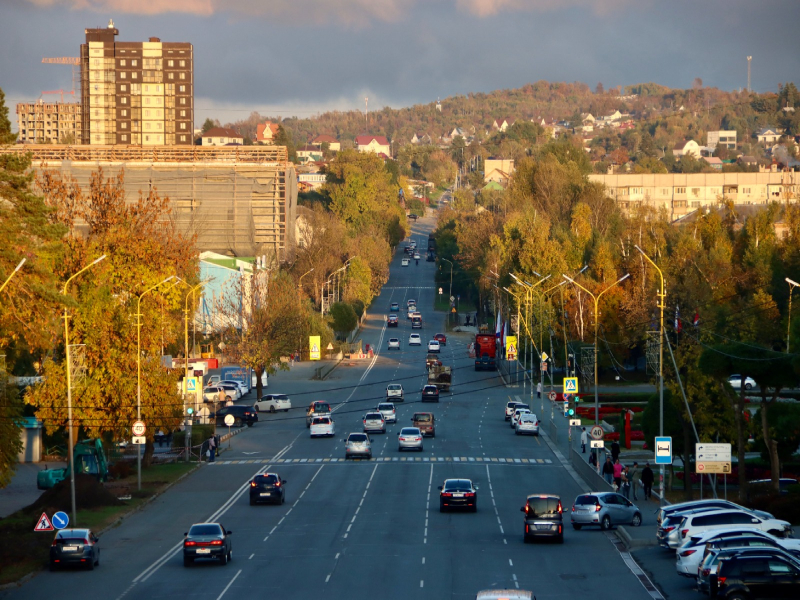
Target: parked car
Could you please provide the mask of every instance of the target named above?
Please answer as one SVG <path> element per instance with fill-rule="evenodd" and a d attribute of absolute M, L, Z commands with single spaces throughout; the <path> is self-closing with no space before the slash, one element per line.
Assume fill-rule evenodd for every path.
<path fill-rule="evenodd" d="M 371 441 L 369 437 L 366 433 L 350 433 L 348 437 L 343 440 L 345 443 L 345 459 L 355 457 L 370 458 L 372 457 L 371 446 Z"/>
<path fill-rule="evenodd" d="M 742 376 L 738 374 L 733 375 L 729 376 L 728 381 L 732 388 L 736 390 L 741 390 L 741 382 Z M 749 377 L 745 377 L 745 390 L 750 390 L 757 385 L 753 379 Z"/>
<path fill-rule="evenodd" d="M 285 486 L 287 481 L 282 479 L 277 473 L 263 473 L 255 476 L 250 482 L 249 495 L 250 506 L 263 502 L 267 502 L 275 504 L 283 504 L 285 501 Z"/>
<path fill-rule="evenodd" d="M 290 398 L 285 394 L 269 394 L 262 396 L 261 400 L 256 401 L 253 408 L 258 412 L 262 412 L 267 411 L 273 413 L 277 411 L 281 411 L 288 412 L 292 407 Z"/>
<path fill-rule="evenodd" d="M 717 510 L 715 507 L 700 507 L 670 514 L 658 525 L 656 537 L 658 544 L 662 547 L 668 549 L 675 549 L 679 547 L 684 543 L 680 531 L 679 526 L 685 516 L 696 513 Z"/>
<path fill-rule="evenodd" d="M 413 415 L 411 420 L 412 426 L 420 429 L 424 436 L 427 435 L 431 437 L 435 437 L 435 417 L 433 413 L 425 412 L 418 412 Z"/>
<path fill-rule="evenodd" d="M 439 402 L 439 391 L 436 385 L 424 385 L 421 394 L 421 402 Z"/>
<path fill-rule="evenodd" d="M 709 587 L 711 596 L 724 600 L 742 599 L 757 600 L 764 598 L 800 598 L 800 565 L 792 559 L 767 553 L 748 553 L 737 553 L 719 560 L 716 573 L 710 575 Z"/>
<path fill-rule="evenodd" d="M 445 334 L 441 333 L 436 333 L 433 338 L 439 342 L 441 346 L 446 346 L 447 342 L 447 339 Z"/>
<path fill-rule="evenodd" d="M 228 414 L 233 415 L 234 419 L 233 427 L 241 427 L 245 425 L 249 427 L 253 426 L 258 420 L 258 414 L 253 407 L 245 406 L 225 406 L 218 409 L 215 413 L 211 413 L 210 417 L 215 420 L 217 427 L 226 426 L 225 422 L 225 418 Z"/>
<path fill-rule="evenodd" d="M 511 419 L 517 406 L 519 405 L 528 406 L 519 401 L 508 401 L 505 410 L 505 420 L 508 421 Z"/>
<path fill-rule="evenodd" d="M 375 411 L 367 412 L 363 418 L 363 431 L 366 433 L 371 432 L 386 433 L 386 422 L 381 412 Z"/>
<path fill-rule="evenodd" d="M 396 383 L 391 383 L 387 385 L 386 394 L 386 399 L 392 399 L 395 401 L 404 402 L 404 392 L 402 384 Z"/>
<path fill-rule="evenodd" d="M 520 415 L 515 428 L 515 435 L 530 435 L 539 436 L 539 421 L 536 415 L 529 412 Z"/>
<path fill-rule="evenodd" d="M 406 449 L 413 449 L 421 451 L 423 450 L 423 435 L 419 428 L 415 427 L 404 427 L 398 434 L 398 450 L 402 451 Z"/>
<path fill-rule="evenodd" d="M 726 527 L 741 526 L 768 532 L 777 537 L 790 537 L 792 533 L 791 524 L 786 521 L 775 519 L 767 519 L 757 516 L 750 512 L 736 509 L 724 509 L 687 515 L 683 519 L 678 527 L 682 539 L 687 539 L 697 532 Z"/>
<path fill-rule="evenodd" d="M 394 404 L 390 402 L 383 402 L 378 404 L 377 409 L 383 416 L 386 423 L 396 423 L 396 409 Z"/>
<path fill-rule="evenodd" d="M 310 437 L 320 437 L 324 436 L 331 437 L 335 436 L 335 427 L 333 419 L 329 416 L 319 416 L 313 418 L 309 429 L 310 431 Z"/>
<path fill-rule="evenodd" d="M 530 408 L 526 405 L 518 405 L 515 409 L 511 419 L 510 425 L 512 429 L 515 429 L 519 419 L 522 414 L 530 414 L 531 412 Z"/>
<path fill-rule="evenodd" d="M 232 383 L 220 382 L 217 387 L 223 388 L 226 392 L 226 397 L 229 393 L 232 400 L 237 400 L 242 397 L 241 386 L 237 383 Z"/>
<path fill-rule="evenodd" d="M 50 547 L 49 565 L 51 572 L 63 567 L 75 565 L 84 567 L 91 570 L 100 565 L 100 553 L 99 538 L 89 529 L 70 528 L 57 531 Z"/>
<path fill-rule="evenodd" d="M 315 416 L 331 416 L 331 410 L 328 401 L 313 401 L 307 410 L 306 419 L 306 426 L 309 428 L 312 420 Z"/>
<path fill-rule="evenodd" d="M 222 397 L 227 401 L 233 401 L 236 397 L 235 392 L 226 389 L 218 384 L 213 386 L 208 386 L 203 389 L 203 397 L 205 402 L 216 402 L 221 401 L 221 397 L 220 393 L 222 393 Z"/>
<path fill-rule="evenodd" d="M 440 513 L 453 508 L 464 508 L 472 512 L 477 512 L 477 488 L 470 479 L 446 479 L 443 485 L 438 487 L 440 491 Z"/>
<path fill-rule="evenodd" d="M 728 508 L 748 511 L 765 518 L 775 518 L 770 514 L 765 512 L 747 508 L 730 501 L 722 499 L 707 499 L 705 500 L 695 500 L 663 506 L 658 509 L 656 515 L 656 519 L 659 524 L 668 516 L 676 512 L 680 512 L 704 507 L 721 509 Z"/>
<path fill-rule="evenodd" d="M 218 385 L 233 385 L 237 387 L 240 393 L 240 397 L 244 396 L 249 392 L 249 388 L 244 381 L 226 379 L 220 381 Z"/>
<path fill-rule="evenodd" d="M 696 579 L 698 591 L 709 595 L 710 591 L 711 574 L 716 575 L 719 563 L 734 556 L 758 556 L 779 557 L 799 567 L 798 555 L 781 549 L 777 547 L 764 545 L 752 546 L 743 545 L 742 547 L 714 548 L 709 549 L 697 571 Z"/>
<path fill-rule="evenodd" d="M 678 551 L 677 555 L 676 568 L 679 575 L 691 578 L 697 577 L 699 583 L 703 570 L 708 568 L 707 560 L 710 554 L 717 553 L 722 550 L 748 548 L 758 549 L 763 548 L 775 548 L 800 558 L 800 548 L 797 540 L 777 538 L 763 532 L 750 531 L 736 535 L 713 540 L 700 545 L 690 545 Z M 705 573 L 705 583 L 707 584 L 710 570 Z"/>
<path fill-rule="evenodd" d="M 527 542 L 536 537 L 555 537 L 559 542 L 563 542 L 563 510 L 561 501 L 559 496 L 551 494 L 533 494 L 527 496 L 525 505 L 520 509 L 524 514 L 524 522 L 523 541 Z"/>
<path fill-rule="evenodd" d="M 227 530 L 219 523 L 199 523 L 191 526 L 188 532 L 184 533 L 183 552 L 184 566 L 189 568 L 196 559 L 218 559 L 224 566 L 232 559 L 232 545 L 230 537 L 233 533 Z"/>
<path fill-rule="evenodd" d="M 638 507 L 621 495 L 613 492 L 595 492 L 578 496 L 573 504 L 571 512 L 571 522 L 574 529 L 578 530 L 585 526 L 599 526 L 605 531 L 618 524 L 628 524 L 639 527 L 642 521 L 642 515 Z"/>

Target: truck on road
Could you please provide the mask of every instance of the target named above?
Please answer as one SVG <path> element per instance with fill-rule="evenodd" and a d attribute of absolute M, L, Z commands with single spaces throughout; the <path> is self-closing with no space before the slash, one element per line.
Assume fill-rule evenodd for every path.
<path fill-rule="evenodd" d="M 449 392 L 452 381 L 452 369 L 450 366 L 440 365 L 431 365 L 428 370 L 428 385 L 434 385 L 441 391 Z"/>
<path fill-rule="evenodd" d="M 495 335 L 491 334 L 479 333 L 475 336 L 474 346 L 475 352 L 475 371 L 484 370 L 496 370 L 497 366 L 496 362 L 497 356 L 497 341 Z"/>

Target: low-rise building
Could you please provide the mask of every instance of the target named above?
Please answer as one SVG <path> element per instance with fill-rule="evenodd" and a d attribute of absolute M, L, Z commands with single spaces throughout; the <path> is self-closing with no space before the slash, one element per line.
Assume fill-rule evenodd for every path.
<path fill-rule="evenodd" d="M 308 162 L 317 162 L 323 160 L 323 153 L 320 148 L 312 145 L 307 145 L 296 150 L 296 154 L 299 163 L 304 164 Z"/>
<path fill-rule="evenodd" d="M 215 127 L 210 129 L 201 136 L 201 146 L 207 146 L 243 145 L 244 139 L 242 135 L 230 128 Z"/>
<path fill-rule="evenodd" d="M 365 135 L 360 135 L 355 138 L 356 147 L 359 152 L 372 152 L 378 154 L 382 154 L 387 157 L 391 157 L 391 148 L 390 143 L 385 136 Z"/>
<path fill-rule="evenodd" d="M 498 131 L 505 132 L 508 128 L 512 126 L 515 120 L 508 117 L 503 118 L 495 119 L 492 124 L 492 128 Z"/>
<path fill-rule="evenodd" d="M 700 159 L 701 155 L 701 152 L 699 144 L 693 140 L 685 140 L 677 144 L 673 149 L 673 155 L 677 158 L 688 155 L 692 155 L 695 159 Z"/>
<path fill-rule="evenodd" d="M 326 134 L 321 134 L 312 139 L 311 145 L 316 146 L 319 148 L 322 148 L 323 144 L 328 144 L 328 150 L 335 152 L 339 152 L 341 149 L 341 143 L 334 137 L 330 135 Z"/>
<path fill-rule="evenodd" d="M 490 157 L 485 159 L 484 164 L 484 172 L 485 176 L 484 181 L 489 181 L 486 178 L 492 171 L 497 170 L 506 174 L 509 176 L 514 173 L 515 167 L 514 160 L 512 159 Z"/>
<path fill-rule="evenodd" d="M 707 147 L 713 151 L 719 144 L 729 149 L 735 149 L 737 144 L 737 130 L 719 130 L 717 131 L 709 131 L 707 134 Z"/>
<path fill-rule="evenodd" d="M 770 144 L 774 144 L 780 139 L 781 135 L 776 129 L 772 128 L 763 128 L 756 132 L 756 138 L 759 143 Z"/>
<path fill-rule="evenodd" d="M 275 139 L 279 130 L 279 125 L 268 121 L 266 122 L 257 124 L 255 143 L 259 144 L 270 145 L 275 143 Z"/>

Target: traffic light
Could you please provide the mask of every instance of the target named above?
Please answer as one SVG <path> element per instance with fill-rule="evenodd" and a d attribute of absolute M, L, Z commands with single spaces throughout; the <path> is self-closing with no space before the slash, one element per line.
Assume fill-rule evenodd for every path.
<path fill-rule="evenodd" d="M 574 376 L 575 371 L 575 367 L 574 354 L 570 353 L 569 355 L 568 353 L 567 368 L 567 376 Z"/>
<path fill-rule="evenodd" d="M 190 406 L 191 407 L 187 407 L 186 412 L 186 413 L 188 417 L 192 417 L 194 413 L 194 408 Z"/>

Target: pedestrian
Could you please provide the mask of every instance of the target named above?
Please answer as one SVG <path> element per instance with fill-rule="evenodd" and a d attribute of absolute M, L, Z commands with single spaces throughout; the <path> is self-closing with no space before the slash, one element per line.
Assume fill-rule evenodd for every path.
<path fill-rule="evenodd" d="M 586 427 L 583 427 L 580 439 L 581 443 L 582 451 L 582 453 L 586 453 L 586 447 L 589 442 L 589 435 L 586 429 Z"/>
<path fill-rule="evenodd" d="M 614 485 L 616 486 L 616 490 L 619 491 L 622 486 L 622 476 L 623 466 L 617 458 L 613 463 L 613 475 Z"/>
<path fill-rule="evenodd" d="M 590 452 L 589 463 L 592 467 L 596 469 L 597 467 L 597 453 L 593 450 Z"/>
<path fill-rule="evenodd" d="M 622 485 L 622 492 L 626 499 L 630 499 L 630 495 L 631 483 L 629 479 L 629 467 L 625 466 L 622 471 L 621 477 Z"/>
<path fill-rule="evenodd" d="M 216 440 L 214 435 L 212 434 L 208 440 L 207 444 L 208 448 L 207 452 L 208 462 L 215 462 L 216 452 Z"/>
<path fill-rule="evenodd" d="M 634 461 L 632 466 L 628 470 L 627 476 L 633 493 L 633 501 L 637 500 L 637 492 L 636 485 L 637 487 L 638 469 L 638 462 Z"/>
<path fill-rule="evenodd" d="M 643 490 L 644 499 L 651 499 L 652 489 L 652 485 L 654 480 L 654 476 L 653 472 L 650 467 L 649 462 L 646 462 L 644 469 L 642 471 L 641 479 L 644 492 Z"/>
<path fill-rule="evenodd" d="M 540 380 L 537 384 L 537 398 L 541 399 L 542 387 L 542 383 Z"/>
<path fill-rule="evenodd" d="M 612 462 L 616 462 L 619 457 L 620 453 L 620 447 L 619 443 L 616 440 L 612 442 L 611 447 L 611 452 Z"/>
<path fill-rule="evenodd" d="M 614 467 L 610 456 L 606 456 L 606 460 L 602 468 L 602 474 L 607 483 L 612 486 L 613 481 Z"/>

